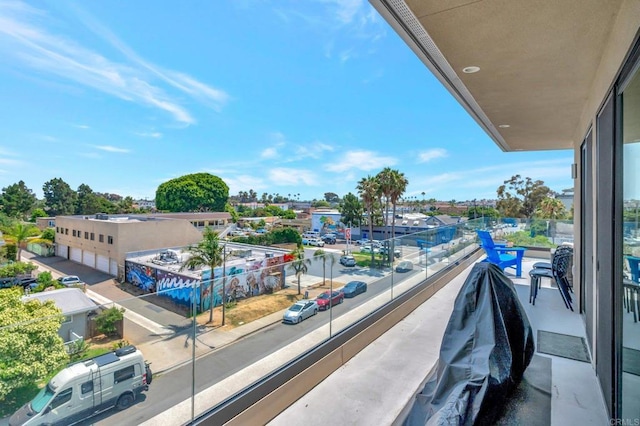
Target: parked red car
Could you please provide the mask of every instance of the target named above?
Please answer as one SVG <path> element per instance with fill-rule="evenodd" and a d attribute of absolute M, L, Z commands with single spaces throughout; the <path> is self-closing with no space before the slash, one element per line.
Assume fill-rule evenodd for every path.
<path fill-rule="evenodd" d="M 316 302 L 320 310 L 324 310 L 328 309 L 331 301 L 331 306 L 334 306 L 343 302 L 344 298 L 344 295 L 342 291 L 333 291 L 330 298 L 330 291 L 325 291 L 316 297 Z"/>

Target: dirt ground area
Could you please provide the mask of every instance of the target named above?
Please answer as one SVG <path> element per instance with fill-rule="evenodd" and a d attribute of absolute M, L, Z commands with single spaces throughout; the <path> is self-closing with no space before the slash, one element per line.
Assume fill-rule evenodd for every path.
<path fill-rule="evenodd" d="M 306 290 L 308 293 L 308 298 L 313 299 L 319 294 L 329 289 L 331 286 L 330 280 L 326 280 L 324 285 L 322 281 L 302 289 L 301 294 L 298 295 L 297 286 L 293 285 L 272 294 L 266 294 L 236 301 L 228 304 L 225 314 L 225 325 L 222 329 L 231 329 L 279 311 L 286 309 L 298 300 L 304 298 Z M 215 307 L 213 315 L 213 321 L 209 322 L 210 314 L 208 311 L 198 315 L 197 320 L 200 325 L 207 327 L 220 327 L 222 320 L 222 307 Z M 341 288 L 345 283 L 333 281 L 333 289 Z"/>

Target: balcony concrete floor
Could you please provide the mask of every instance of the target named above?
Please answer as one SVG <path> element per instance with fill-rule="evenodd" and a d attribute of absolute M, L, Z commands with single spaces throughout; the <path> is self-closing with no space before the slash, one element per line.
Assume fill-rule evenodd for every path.
<path fill-rule="evenodd" d="M 398 416 L 436 363 L 441 342 L 456 296 L 471 268 L 468 268 L 448 285 L 382 336 L 292 405 L 269 423 L 273 426 L 296 424 L 315 425 L 325 425 L 328 420 L 351 425 L 390 425 L 398 421 Z M 610 424 L 592 364 L 538 353 L 552 359 L 551 425 L 577 424 L 588 425 Z M 557 289 L 552 287 L 548 279 L 544 279 L 535 306 L 529 304 L 529 285 L 528 272 L 538 259 L 525 259 L 523 266 L 523 278 L 515 278 L 507 269 L 507 274 L 512 280 L 530 321 L 536 338 L 539 330 L 585 337 L 585 331 L 581 314 L 566 309 Z"/>

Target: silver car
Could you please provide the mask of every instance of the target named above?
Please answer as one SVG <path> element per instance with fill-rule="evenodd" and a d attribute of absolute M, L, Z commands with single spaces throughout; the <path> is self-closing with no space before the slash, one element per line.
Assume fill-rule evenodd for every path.
<path fill-rule="evenodd" d="M 283 322 L 296 324 L 300 322 L 309 317 L 317 314 L 319 309 L 317 304 L 315 300 L 300 300 L 291 306 L 284 314 L 283 318 Z"/>

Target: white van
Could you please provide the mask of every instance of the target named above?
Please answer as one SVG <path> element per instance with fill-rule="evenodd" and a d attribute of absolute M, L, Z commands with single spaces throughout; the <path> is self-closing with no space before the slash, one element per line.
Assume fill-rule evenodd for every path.
<path fill-rule="evenodd" d="M 311 231 L 307 231 L 302 234 L 303 239 L 304 238 L 308 238 L 306 239 L 315 238 L 320 238 L 320 234 L 319 232 Z"/>
<path fill-rule="evenodd" d="M 90 359 L 71 364 L 54 376 L 44 388 L 29 402 L 12 415 L 9 421 L 9 426 L 50 424 L 70 425 L 114 407 L 120 410 L 127 408 L 132 405 L 141 392 L 147 390 L 152 379 L 152 373 L 141 352 L 133 346 L 129 345 L 112 352 Z"/>

